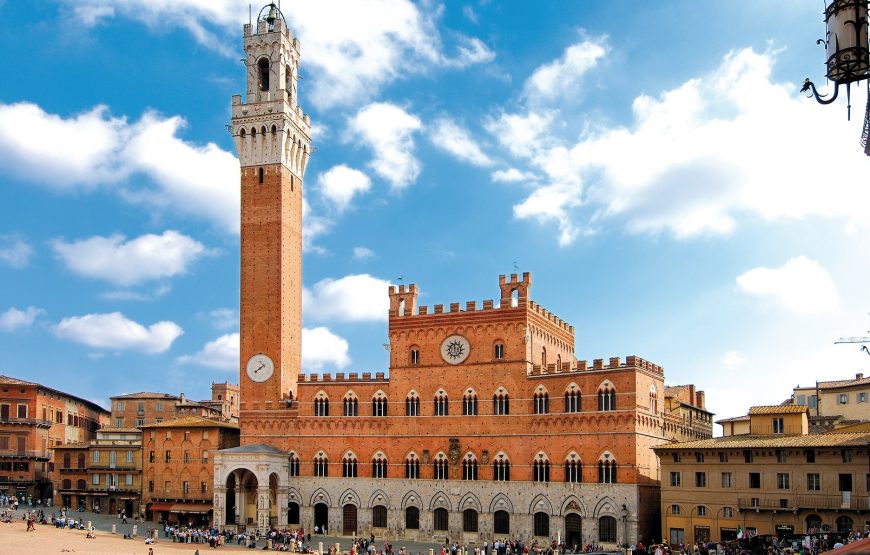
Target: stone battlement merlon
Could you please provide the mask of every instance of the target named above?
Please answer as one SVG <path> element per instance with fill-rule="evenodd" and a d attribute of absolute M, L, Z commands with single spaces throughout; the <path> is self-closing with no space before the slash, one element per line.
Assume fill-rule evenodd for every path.
<path fill-rule="evenodd" d="M 534 312 L 552 324 L 573 336 L 575 328 L 527 297 L 532 283 L 531 273 L 525 272 L 520 280 L 518 274 L 499 275 L 499 286 L 502 293 L 498 306 L 493 299 L 482 300 L 482 308 L 474 300 L 466 301 L 463 308 L 462 303 L 456 302 L 449 303 L 445 311 L 445 304 L 436 304 L 431 307 L 425 305 L 417 307 L 417 302 L 419 291 L 417 284 L 403 285 L 388 285 L 388 294 L 390 298 L 389 318 L 398 318 L 481 312 L 493 310 L 525 308 Z M 516 300 L 512 297 L 515 292 L 517 296 Z"/>
<path fill-rule="evenodd" d="M 559 318 L 548 310 L 544 308 L 539 304 L 533 301 L 529 301 L 529 309 L 540 315 L 552 323 L 573 335 L 574 331 L 574 326 L 571 325 Z"/>
<path fill-rule="evenodd" d="M 622 370 L 632 368 L 636 368 L 648 371 L 660 375 L 664 375 L 664 368 L 637 356 L 632 355 L 626 357 L 624 363 L 621 361 L 620 357 L 610 357 L 605 364 L 605 359 L 593 359 L 591 367 L 587 360 L 578 360 L 573 368 L 569 362 L 563 362 L 561 368 L 556 368 L 556 364 L 549 364 L 545 367 L 538 365 L 533 365 L 529 375 L 534 376 L 568 373 L 608 370 Z"/>
<path fill-rule="evenodd" d="M 377 372 L 373 374 L 369 372 L 358 373 L 352 372 L 346 375 L 340 372 L 334 375 L 329 373 L 317 374 L 304 374 L 300 376 L 300 383 L 349 383 L 370 382 L 385 383 L 389 382 L 389 378 L 385 377 L 385 372 Z"/>

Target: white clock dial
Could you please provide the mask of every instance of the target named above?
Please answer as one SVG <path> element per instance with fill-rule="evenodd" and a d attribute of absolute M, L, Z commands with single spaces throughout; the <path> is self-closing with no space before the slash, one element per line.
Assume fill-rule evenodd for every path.
<path fill-rule="evenodd" d="M 274 369 L 274 364 L 270 357 L 264 354 L 258 354 L 251 357 L 247 363 L 246 370 L 249 377 L 252 381 L 259 382 L 264 382 L 273 376 Z"/>
<path fill-rule="evenodd" d="M 470 344 L 465 337 L 458 335 L 451 335 L 442 342 L 440 350 L 441 355 L 445 362 L 455 365 L 464 362 L 468 357 L 470 353 Z"/>

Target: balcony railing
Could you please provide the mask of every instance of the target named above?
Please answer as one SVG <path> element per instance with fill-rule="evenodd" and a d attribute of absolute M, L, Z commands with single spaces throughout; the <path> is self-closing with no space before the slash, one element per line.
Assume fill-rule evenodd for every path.
<path fill-rule="evenodd" d="M 0 424 L 8 424 L 30 426 L 50 427 L 52 425 L 52 421 L 39 419 L 29 418 L 5 417 L 0 416 Z"/>
<path fill-rule="evenodd" d="M 29 459 L 50 460 L 50 454 L 48 451 L 36 450 L 24 450 L 0 449 L 0 458 Z"/>
<path fill-rule="evenodd" d="M 870 510 L 870 498 L 866 496 L 857 496 L 850 494 L 853 492 L 840 492 L 835 494 L 801 495 L 771 495 L 738 499 L 738 507 L 742 510 L 797 510 L 801 509 L 862 510 Z"/>

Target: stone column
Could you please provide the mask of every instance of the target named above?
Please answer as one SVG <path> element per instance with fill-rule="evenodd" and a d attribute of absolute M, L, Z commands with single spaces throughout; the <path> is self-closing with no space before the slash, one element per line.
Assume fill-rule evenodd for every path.
<path fill-rule="evenodd" d="M 236 502 L 235 519 L 235 523 L 237 526 L 246 523 L 244 512 L 246 512 L 247 501 L 246 496 L 240 484 L 237 483 L 234 489 Z"/>
<path fill-rule="evenodd" d="M 288 503 L 289 491 L 289 486 L 279 486 L 277 490 L 276 501 L 278 505 L 278 526 L 283 527 L 288 525 L 289 513 Z"/>
<path fill-rule="evenodd" d="M 269 528 L 270 506 L 270 491 L 267 483 L 265 487 L 258 485 L 256 497 L 257 518 L 256 520 L 258 532 L 266 532 Z"/>
<path fill-rule="evenodd" d="M 212 526 L 219 528 L 225 525 L 226 495 L 226 486 L 217 486 L 214 488 L 213 501 L 213 519 Z"/>

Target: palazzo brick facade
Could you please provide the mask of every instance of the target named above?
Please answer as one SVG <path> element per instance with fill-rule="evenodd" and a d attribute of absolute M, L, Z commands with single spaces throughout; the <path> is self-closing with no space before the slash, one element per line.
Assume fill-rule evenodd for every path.
<path fill-rule="evenodd" d="M 243 28 L 249 86 L 246 101 L 234 96 L 231 128 L 241 163 L 241 290 L 240 447 L 216 453 L 214 481 L 214 524 L 224 527 L 265 529 L 271 526 L 320 526 L 339 533 L 473 542 L 510 537 L 549 541 L 561 536 L 570 544 L 629 542 L 659 536 L 659 465 L 652 448 L 668 441 L 709 438 L 712 419 L 694 385 L 666 391 L 663 368 L 638 357 L 576 360 L 574 328 L 531 299 L 532 274 L 499 276 L 497 299 L 417 307 L 417 285 L 389 287 L 389 372 L 301 376 L 301 181 L 308 160 L 310 123 L 297 104 L 296 87 L 300 47 L 277 12 Z"/>

